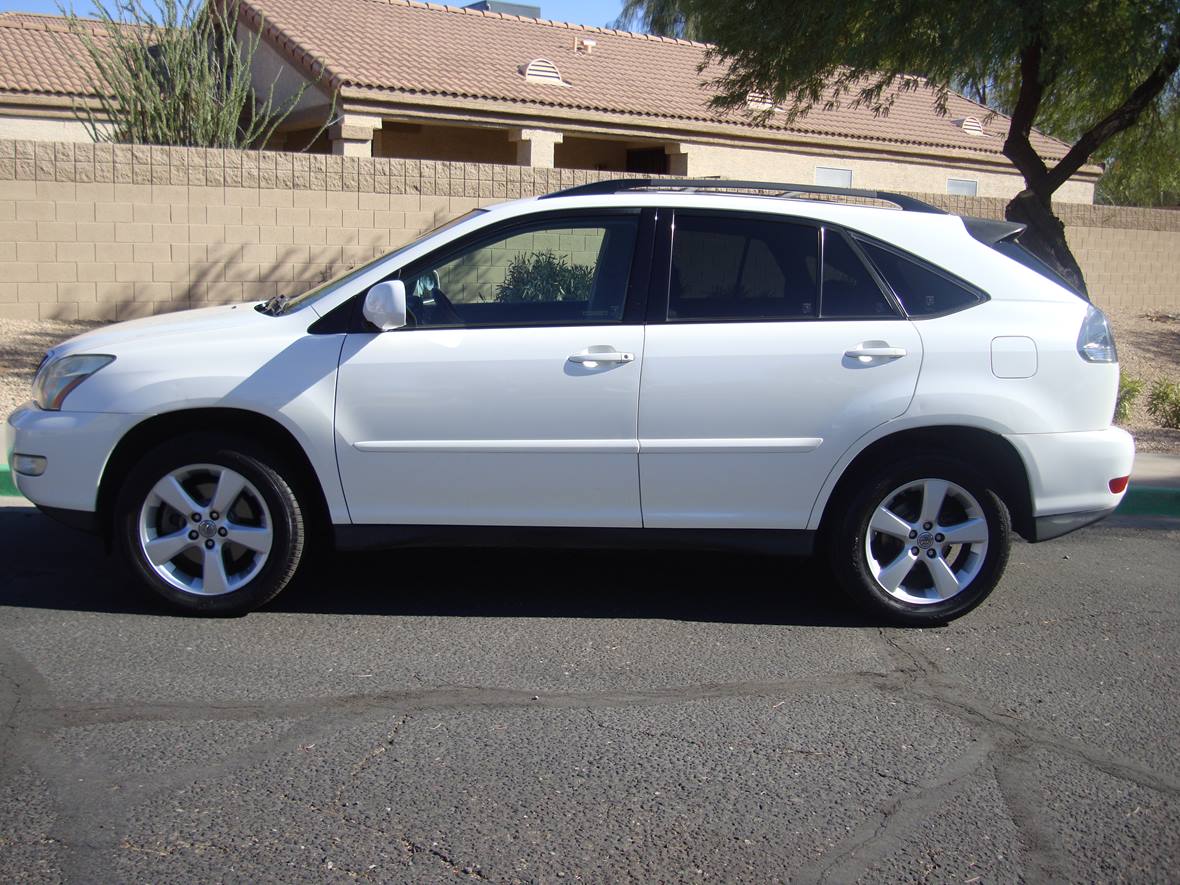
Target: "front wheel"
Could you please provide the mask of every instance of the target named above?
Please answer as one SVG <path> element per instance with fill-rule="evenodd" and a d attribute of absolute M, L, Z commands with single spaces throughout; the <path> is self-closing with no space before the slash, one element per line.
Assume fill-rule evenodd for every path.
<path fill-rule="evenodd" d="M 828 544 L 835 575 L 843 588 L 864 608 L 893 622 L 915 626 L 937 625 L 961 616 L 981 603 L 993 590 L 1006 567 L 1011 541 L 1011 521 L 1006 506 L 984 478 L 961 462 L 932 454 L 887 466 L 853 498 L 843 518 L 837 522 Z"/>
<path fill-rule="evenodd" d="M 242 614 L 264 605 L 287 585 L 300 565 L 305 538 L 303 512 L 295 492 L 263 452 L 249 441 L 214 435 L 196 434 L 173 440 L 148 453 L 131 471 L 115 504 L 116 537 L 126 560 L 144 585 L 176 607 L 191 613 L 218 615 Z"/>

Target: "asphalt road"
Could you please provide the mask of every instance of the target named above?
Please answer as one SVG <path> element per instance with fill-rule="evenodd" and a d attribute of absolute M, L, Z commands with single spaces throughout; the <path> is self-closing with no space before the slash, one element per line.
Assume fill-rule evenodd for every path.
<path fill-rule="evenodd" d="M 1177 692 L 1180 532 L 1153 524 L 1105 524 L 1048 544 L 1015 548 L 1006 582 L 985 606 L 952 626 L 924 631 L 881 629 L 832 600 L 822 571 L 802 561 L 715 555 L 410 551 L 339 558 L 259 614 L 220 622 L 173 617 L 132 594 L 94 541 L 55 526 L 28 508 L 0 508 L 0 880 L 15 881 L 509 881 L 1167 881 L 1180 865 L 1180 707 Z"/>

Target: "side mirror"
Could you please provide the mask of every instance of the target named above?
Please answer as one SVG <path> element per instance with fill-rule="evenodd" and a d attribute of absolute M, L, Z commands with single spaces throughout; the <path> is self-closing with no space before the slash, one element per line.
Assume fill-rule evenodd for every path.
<path fill-rule="evenodd" d="M 364 318 L 383 331 L 390 331 L 407 326 L 406 292 L 404 283 L 400 280 L 392 280 L 376 284 L 369 289 L 365 297 L 363 312 Z"/>

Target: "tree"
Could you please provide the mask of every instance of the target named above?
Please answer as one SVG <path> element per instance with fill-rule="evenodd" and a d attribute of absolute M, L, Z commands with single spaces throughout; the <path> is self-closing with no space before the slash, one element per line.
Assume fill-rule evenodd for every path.
<path fill-rule="evenodd" d="M 610 27 L 625 30 L 637 29 L 647 33 L 663 36 L 694 40 L 702 39 L 697 20 L 686 8 L 686 3 L 681 0 L 626 0 L 618 17 L 611 23 Z"/>
<path fill-rule="evenodd" d="M 1103 202 L 1124 205 L 1157 206 L 1175 206 L 1180 204 L 1180 97 L 1174 96 L 1149 120 L 1113 138 L 1106 162 L 1106 171 L 1098 184 L 1098 198 Z"/>
<path fill-rule="evenodd" d="M 1021 240 L 1080 289 L 1085 286 L 1082 273 L 1065 240 L 1064 227 L 1052 212 L 1052 194 L 1119 135 L 1128 132 L 1144 116 L 1161 118 L 1171 83 L 1180 65 L 1180 2 L 1176 0 L 890 0 L 847 0 L 838 4 L 777 0 L 744 0 L 740 3 L 719 3 L 714 0 L 681 0 L 682 14 L 715 44 L 709 54 L 717 108 L 744 108 L 750 93 L 764 93 L 786 109 L 788 123 L 815 107 L 846 102 L 886 114 L 898 90 L 929 88 L 942 108 L 953 83 L 995 84 L 1012 95 L 1010 122 L 1002 151 L 1024 177 L 1025 189 L 1008 204 L 1006 217 L 1029 226 Z M 1033 149 L 1030 134 L 1035 124 L 1068 107 L 1074 109 L 1075 143 L 1052 167 Z"/>
<path fill-rule="evenodd" d="M 126 143 L 247 149 L 263 147 L 293 110 L 311 84 L 303 80 L 285 100 L 276 99 L 277 76 L 266 95 L 258 95 L 252 84 L 252 68 L 261 33 L 237 30 L 239 1 L 161 0 L 149 7 L 141 0 L 116 0 L 113 7 L 94 0 L 97 19 L 80 18 L 71 10 L 63 10 L 70 31 L 83 45 L 91 71 L 91 92 L 96 96 L 97 110 L 88 105 L 75 106 L 75 113 L 94 140 Z M 334 103 L 326 115 L 325 128 L 333 117 Z"/>

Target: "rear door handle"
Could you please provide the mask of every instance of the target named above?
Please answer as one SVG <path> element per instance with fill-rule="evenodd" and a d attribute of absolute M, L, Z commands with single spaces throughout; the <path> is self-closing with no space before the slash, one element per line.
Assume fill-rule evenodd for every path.
<path fill-rule="evenodd" d="M 628 363 L 634 361 L 635 357 L 634 353 L 610 350 L 608 351 L 598 351 L 584 352 L 571 355 L 568 359 L 572 362 L 585 365 L 590 365 L 602 363 Z"/>
<path fill-rule="evenodd" d="M 845 357 L 860 359 L 864 363 L 876 358 L 896 359 L 906 356 L 907 352 L 903 347 L 877 346 L 865 347 L 859 346 L 845 351 Z"/>

